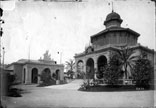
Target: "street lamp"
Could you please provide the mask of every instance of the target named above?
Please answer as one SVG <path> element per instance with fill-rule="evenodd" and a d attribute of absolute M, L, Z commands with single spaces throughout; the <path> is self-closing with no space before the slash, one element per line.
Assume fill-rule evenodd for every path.
<path fill-rule="evenodd" d="M 2 96 L 3 94 L 4 96 L 3 92 L 3 88 L 2 90 L 3 85 L 1 84 L 3 84 L 2 79 L 3 78 L 2 75 L 2 68 L 3 68 L 1 64 L 1 39 L 3 32 L 3 30 L 1 26 L 4 22 L 5 21 L 1 19 L 1 18 L 3 14 L 3 10 L 4 9 L 0 8 L 0 81 L 1 79 L 0 84 L 0 104 L 1 104 Z M 1 106 L 1 105 L 0 105 L 0 106 Z"/>
<path fill-rule="evenodd" d="M 3 63 L 2 61 L 3 67 L 3 71 L 4 69 L 4 61 L 5 51 L 5 47 L 1 48 L 3 49 Z"/>
<path fill-rule="evenodd" d="M 0 26 L 0 68 L 1 66 L 1 39 L 3 32 L 3 30 L 1 26 Z M 4 20 L 2 19 L 1 18 L 3 15 L 3 10 L 4 9 L 0 8 L 0 25 L 1 25 L 4 23 Z"/>

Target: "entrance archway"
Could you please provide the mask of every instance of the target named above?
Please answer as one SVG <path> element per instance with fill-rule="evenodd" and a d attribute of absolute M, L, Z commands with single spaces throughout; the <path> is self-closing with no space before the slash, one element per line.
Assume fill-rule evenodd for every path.
<path fill-rule="evenodd" d="M 32 77 L 31 82 L 34 83 L 38 83 L 38 69 L 37 68 L 33 68 L 32 71 Z"/>
<path fill-rule="evenodd" d="M 60 70 L 58 68 L 56 71 L 56 80 L 60 80 Z"/>
<path fill-rule="evenodd" d="M 105 69 L 105 67 L 107 63 L 107 58 L 103 55 L 99 57 L 97 62 L 98 66 L 97 65 L 98 69 L 98 73 L 97 77 L 99 78 L 103 78 L 103 73 Z"/>
<path fill-rule="evenodd" d="M 77 64 L 77 78 L 83 78 L 84 72 L 84 64 L 82 60 L 79 60 Z"/>
<path fill-rule="evenodd" d="M 87 78 L 92 79 L 94 78 L 94 60 L 91 58 L 89 58 L 86 63 L 86 70 Z"/>
<path fill-rule="evenodd" d="M 49 74 L 51 75 L 51 72 L 49 68 L 45 68 L 42 72 L 46 72 L 44 73 Z"/>

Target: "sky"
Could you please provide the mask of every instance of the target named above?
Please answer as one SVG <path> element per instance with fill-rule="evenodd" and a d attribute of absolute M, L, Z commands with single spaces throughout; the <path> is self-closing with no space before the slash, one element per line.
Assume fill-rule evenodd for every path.
<path fill-rule="evenodd" d="M 74 59 L 74 55 L 77 53 L 80 53 L 84 51 L 86 46 L 90 43 L 90 36 L 91 36 L 105 29 L 103 23 L 107 15 L 112 11 L 112 6 L 108 4 L 113 1 L 113 5 L 114 11 L 120 15 L 123 20 L 122 27 L 129 28 L 139 33 L 138 43 L 151 49 L 155 49 L 155 9 L 154 2 L 149 1 L 151 0 L 85 0 L 85 2 L 48 2 L 38 1 L 34 2 L 30 1 L 17 2 L 13 1 L 1 1 L 0 7 L 4 10 L 2 19 L 3 18 L 6 22 L 2 25 L 4 33 L 2 39 L 2 46 L 5 47 L 5 63 L 8 64 L 16 61 L 20 59 L 29 59 L 38 60 L 41 56 L 43 59 L 43 55 L 48 49 L 52 58 L 59 63 L 64 63 L 70 59 Z"/>

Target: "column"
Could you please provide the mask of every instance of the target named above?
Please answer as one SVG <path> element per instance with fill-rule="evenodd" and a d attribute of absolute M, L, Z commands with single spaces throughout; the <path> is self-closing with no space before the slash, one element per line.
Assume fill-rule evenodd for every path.
<path fill-rule="evenodd" d="M 25 84 L 28 84 L 28 68 L 26 68 L 25 75 Z"/>
<path fill-rule="evenodd" d="M 86 73 L 86 60 L 84 58 L 83 63 L 83 72 Z"/>
<path fill-rule="evenodd" d="M 75 66 L 76 64 L 75 73 L 75 78 L 77 78 L 77 69 L 78 71 L 77 67 L 78 69 L 77 64 L 78 62 L 76 58 L 75 59 Z"/>
<path fill-rule="evenodd" d="M 94 69 L 97 69 L 97 64 L 98 66 L 97 62 L 97 58 L 98 57 L 94 58 Z"/>
<path fill-rule="evenodd" d="M 29 66 L 27 66 L 26 77 L 26 84 L 31 84 L 31 68 L 30 70 Z"/>
<path fill-rule="evenodd" d="M 40 84 L 41 80 L 40 76 L 36 77 L 38 78 L 38 84 Z M 38 68 L 38 74 L 41 75 L 41 70 L 42 69 Z"/>

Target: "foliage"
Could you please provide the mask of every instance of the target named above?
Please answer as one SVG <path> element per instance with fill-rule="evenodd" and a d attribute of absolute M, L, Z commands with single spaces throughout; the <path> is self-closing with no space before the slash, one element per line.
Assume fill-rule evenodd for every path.
<path fill-rule="evenodd" d="M 133 78 L 136 82 L 136 86 L 143 87 L 149 87 L 149 83 L 151 78 L 151 75 L 154 71 L 152 66 L 151 65 L 149 60 L 144 58 L 140 58 L 142 59 L 138 59 L 136 62 L 136 65 L 134 67 L 134 72 L 132 73 L 133 77 Z"/>
<path fill-rule="evenodd" d="M 21 84 L 20 83 L 19 81 L 18 83 L 17 76 L 16 74 L 8 73 L 6 75 L 7 81 L 6 79 L 7 83 L 6 82 L 7 86 L 6 88 L 7 90 L 7 95 L 6 93 L 7 96 L 16 97 L 21 97 L 21 95 L 20 90 L 16 88 L 11 88 L 15 85 Z"/>
<path fill-rule="evenodd" d="M 44 71 L 40 74 L 42 75 L 39 75 L 42 82 L 39 86 L 44 86 L 55 85 L 56 83 L 57 82 L 53 79 L 52 78 L 50 72 Z"/>
<path fill-rule="evenodd" d="M 84 81 L 79 90 L 83 90 L 81 91 L 86 90 L 88 90 L 90 87 L 90 85 L 88 84 L 89 83 Z"/>
<path fill-rule="evenodd" d="M 122 75 L 122 72 L 120 67 L 121 63 L 118 59 L 117 56 L 112 56 L 114 57 L 111 57 L 108 66 L 107 64 L 105 70 L 103 74 L 105 76 L 103 76 L 107 84 L 111 85 L 115 85 L 118 84 L 119 79 Z"/>
<path fill-rule="evenodd" d="M 79 79 L 83 79 L 85 77 L 85 73 L 83 71 L 79 71 L 78 69 L 77 74 L 77 78 Z"/>
<path fill-rule="evenodd" d="M 72 79 L 73 79 L 74 71 L 68 70 L 67 75 Z"/>
<path fill-rule="evenodd" d="M 132 55 L 134 54 L 133 50 L 125 46 L 123 47 L 121 47 L 121 49 L 116 51 L 117 53 L 117 55 L 116 55 L 118 59 L 121 63 L 120 67 L 123 71 L 125 75 L 126 80 L 128 76 L 128 74 L 127 67 L 128 69 L 128 67 L 132 70 L 136 60 L 140 57 L 136 55 Z"/>
<path fill-rule="evenodd" d="M 72 79 L 74 74 L 73 68 L 74 70 L 75 63 L 73 59 L 68 60 L 70 61 L 66 61 L 66 69 L 68 70 L 67 75 L 69 75 Z"/>

